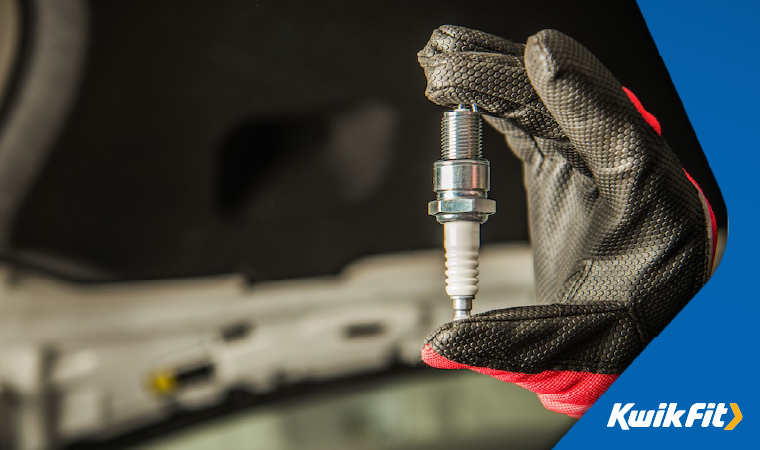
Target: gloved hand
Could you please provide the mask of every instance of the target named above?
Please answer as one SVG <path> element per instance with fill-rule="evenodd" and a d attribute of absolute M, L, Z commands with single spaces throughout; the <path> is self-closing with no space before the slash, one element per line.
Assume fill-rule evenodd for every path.
<path fill-rule="evenodd" d="M 524 46 L 481 32 L 454 26 L 441 26 L 418 56 L 428 80 L 427 97 L 439 105 L 475 104 L 486 114 L 485 119 L 505 136 L 509 146 L 523 164 L 535 268 L 536 294 L 539 305 L 491 311 L 442 326 L 429 336 L 421 353 L 426 364 L 440 368 L 468 368 L 537 392 L 546 408 L 579 418 L 646 346 L 668 324 L 709 278 L 715 246 L 715 223 L 708 203 L 660 134 L 660 125 L 587 49 L 557 30 L 544 30 L 529 38 Z"/>

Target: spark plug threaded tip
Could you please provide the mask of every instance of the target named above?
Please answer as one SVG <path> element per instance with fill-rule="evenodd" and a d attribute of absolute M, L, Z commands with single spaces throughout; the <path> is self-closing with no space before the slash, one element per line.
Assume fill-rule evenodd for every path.
<path fill-rule="evenodd" d="M 473 110 L 463 108 L 459 108 L 455 110 L 445 112 L 442 121 L 442 131 L 441 135 L 442 153 L 442 159 L 446 160 L 459 159 L 482 159 L 482 122 L 480 113 Z"/>

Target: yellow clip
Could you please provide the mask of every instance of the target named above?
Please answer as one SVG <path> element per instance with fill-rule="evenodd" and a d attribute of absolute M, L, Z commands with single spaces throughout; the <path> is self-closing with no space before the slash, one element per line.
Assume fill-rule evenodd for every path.
<path fill-rule="evenodd" d="M 158 371 L 152 375 L 150 382 L 151 389 L 157 393 L 164 395 L 171 394 L 175 390 L 177 383 L 176 377 L 173 372 L 164 370 L 166 371 Z"/>

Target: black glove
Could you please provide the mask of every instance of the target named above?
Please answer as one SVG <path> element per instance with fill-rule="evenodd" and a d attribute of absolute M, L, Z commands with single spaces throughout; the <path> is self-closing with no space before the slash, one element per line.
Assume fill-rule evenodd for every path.
<path fill-rule="evenodd" d="M 442 326 L 429 336 L 423 349 L 423 361 L 435 368 L 470 368 L 535 391 L 548 409 L 580 417 L 644 348 L 669 323 L 709 278 L 715 246 L 715 223 L 708 203 L 661 136 L 658 123 L 588 50 L 557 30 L 544 30 L 529 38 L 525 47 L 482 32 L 454 26 L 441 26 L 418 56 L 428 80 L 427 97 L 438 105 L 476 104 L 485 114 L 488 122 L 505 135 L 509 146 L 523 164 L 529 207 L 538 305 L 487 312 Z"/>

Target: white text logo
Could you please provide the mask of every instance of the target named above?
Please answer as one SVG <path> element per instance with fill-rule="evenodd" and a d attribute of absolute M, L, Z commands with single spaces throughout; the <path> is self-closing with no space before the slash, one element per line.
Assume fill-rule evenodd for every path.
<path fill-rule="evenodd" d="M 730 410 L 725 407 L 725 403 L 695 403 L 688 409 L 678 409 L 677 403 L 660 403 L 657 410 L 634 410 L 635 403 L 614 403 L 607 427 L 613 427 L 617 425 L 625 431 L 631 428 L 654 427 L 673 427 L 677 428 L 684 427 L 689 428 L 697 424 L 702 427 L 724 427 L 725 423 L 723 417 Z M 735 418 L 723 429 L 732 430 L 742 419 L 742 415 L 736 403 L 729 403 Z"/>

